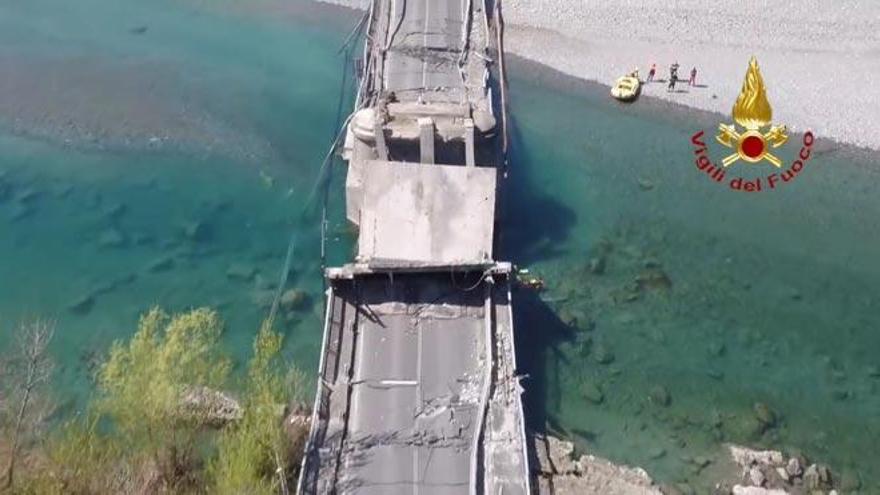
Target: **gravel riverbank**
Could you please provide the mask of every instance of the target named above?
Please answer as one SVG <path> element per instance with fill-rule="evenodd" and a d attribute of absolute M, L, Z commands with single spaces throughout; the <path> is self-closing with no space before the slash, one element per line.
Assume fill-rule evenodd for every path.
<path fill-rule="evenodd" d="M 701 0 L 621 0 L 611 3 L 588 0 L 505 0 L 504 13 L 507 24 L 506 50 L 577 77 L 609 85 L 619 76 L 637 66 L 644 79 L 652 62 L 658 65 L 658 78 L 667 78 L 670 63 L 681 63 L 680 76 L 687 77 L 692 67 L 698 68 L 697 88 L 681 84 L 670 94 L 663 83 L 647 84 L 643 94 L 729 115 L 742 83 L 750 56 L 757 56 L 774 110 L 774 120 L 796 131 L 812 130 L 818 137 L 880 150 L 880 88 L 870 82 L 871 74 L 880 74 L 880 3 L 862 0 L 779 2 L 705 2 Z M 333 3 L 359 8 L 368 5 L 368 0 L 328 0 Z"/>

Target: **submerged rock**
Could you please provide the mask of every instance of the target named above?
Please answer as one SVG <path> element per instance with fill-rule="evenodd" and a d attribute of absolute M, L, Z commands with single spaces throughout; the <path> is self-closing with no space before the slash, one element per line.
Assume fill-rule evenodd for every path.
<path fill-rule="evenodd" d="M 771 428 L 776 425 L 777 417 L 774 411 L 769 406 L 762 402 L 754 403 L 753 410 L 756 418 L 764 428 Z"/>
<path fill-rule="evenodd" d="M 845 469 L 840 473 L 839 484 L 840 489 L 845 493 L 848 493 L 860 489 L 862 484 L 858 471 L 851 469 Z"/>
<path fill-rule="evenodd" d="M 202 221 L 192 221 L 184 224 L 183 231 L 184 236 L 189 240 L 195 242 L 203 242 L 208 240 L 212 237 L 212 232 L 209 224 Z"/>
<path fill-rule="evenodd" d="M 255 289 L 260 290 L 268 290 L 276 288 L 276 283 L 271 280 L 266 278 L 259 274 L 254 276 L 254 285 Z"/>
<path fill-rule="evenodd" d="M 590 402 L 594 404 L 601 404 L 604 400 L 604 395 L 602 391 L 598 385 L 592 381 L 588 381 L 581 385 L 580 389 L 582 396 Z"/>
<path fill-rule="evenodd" d="M 9 217 L 10 221 L 14 222 L 25 218 L 33 214 L 35 210 L 30 205 L 19 202 L 16 202 L 13 206 L 10 213 Z"/>
<path fill-rule="evenodd" d="M 127 285 L 133 283 L 137 280 L 137 274 L 133 273 L 128 273 L 122 275 L 115 279 L 114 279 L 113 283 L 117 286 L 122 286 Z"/>
<path fill-rule="evenodd" d="M 716 341 L 717 342 L 711 342 L 708 346 L 708 352 L 711 356 L 718 357 L 723 356 L 726 351 L 726 347 L 724 343 Z"/>
<path fill-rule="evenodd" d="M 95 300 L 94 296 L 91 294 L 86 294 L 81 296 L 80 296 L 71 302 L 67 307 L 69 311 L 78 314 L 85 314 L 89 312 L 92 308 L 94 304 Z"/>
<path fill-rule="evenodd" d="M 93 287 L 90 293 L 94 296 L 99 296 L 111 292 L 117 288 L 117 283 L 111 280 L 100 283 Z"/>
<path fill-rule="evenodd" d="M 672 288 L 672 281 L 664 271 L 658 267 L 653 268 L 646 268 L 637 276 L 636 281 L 640 288 L 647 290 L 664 290 Z"/>
<path fill-rule="evenodd" d="M 576 351 L 578 356 L 584 360 L 589 359 L 593 344 L 593 340 L 591 335 L 584 333 L 580 333 L 570 345 Z"/>
<path fill-rule="evenodd" d="M 275 290 L 265 289 L 256 289 L 251 294 L 251 298 L 254 303 L 259 307 L 264 310 L 270 308 L 274 300 L 275 294 Z"/>
<path fill-rule="evenodd" d="M 589 271 L 594 274 L 599 275 L 604 274 L 606 267 L 606 256 L 598 256 L 590 259 L 588 265 Z"/>
<path fill-rule="evenodd" d="M 637 181 L 639 186 L 641 190 L 646 191 L 652 190 L 655 186 L 653 182 L 643 177 L 638 177 Z"/>
<path fill-rule="evenodd" d="M 638 300 L 641 294 L 641 289 L 638 283 L 630 283 L 623 287 L 612 292 L 612 297 L 615 303 L 628 302 L 632 302 Z"/>
<path fill-rule="evenodd" d="M 166 271 L 174 267 L 174 261 L 173 257 L 167 255 L 156 259 L 151 262 L 147 265 L 147 271 L 152 273 L 156 273 Z"/>
<path fill-rule="evenodd" d="M 101 248 L 116 248 L 123 247 L 126 243 L 126 239 L 123 233 L 116 229 L 107 229 L 99 234 L 98 239 L 98 246 Z"/>
<path fill-rule="evenodd" d="M 58 198 L 65 198 L 69 196 L 72 191 L 76 188 L 71 184 L 59 184 L 54 187 L 53 191 L 53 195 Z"/>
<path fill-rule="evenodd" d="M 745 414 L 739 415 L 724 423 L 724 432 L 726 437 L 737 439 L 757 440 L 767 429 L 755 418 L 753 414 Z"/>
<path fill-rule="evenodd" d="M 592 331 L 596 323 L 588 316 L 586 312 L 578 308 L 566 307 L 560 311 L 559 316 L 560 320 L 567 326 L 578 330 L 587 331 Z"/>
<path fill-rule="evenodd" d="M 240 281 L 251 281 L 257 273 L 257 269 L 255 267 L 241 263 L 232 263 L 225 272 L 228 279 Z"/>
<path fill-rule="evenodd" d="M 132 235 L 132 241 L 134 245 L 139 246 L 143 246 L 151 244 L 155 242 L 155 237 L 147 233 L 140 232 Z"/>
<path fill-rule="evenodd" d="M 648 459 L 656 460 L 665 457 L 667 452 L 664 448 L 660 447 L 652 447 L 648 452 Z"/>
<path fill-rule="evenodd" d="M 1 203 L 12 197 L 13 191 L 13 186 L 7 182 L 0 176 L 0 203 Z"/>
<path fill-rule="evenodd" d="M 612 321 L 616 324 L 623 325 L 630 325 L 638 322 L 639 318 L 633 313 L 628 311 L 624 311 L 614 316 Z"/>
<path fill-rule="evenodd" d="M 15 201 L 22 203 L 27 203 L 33 201 L 41 195 L 41 192 L 34 188 L 30 187 L 23 190 L 15 197 Z"/>
<path fill-rule="evenodd" d="M 117 203 L 108 207 L 103 213 L 106 218 L 110 220 L 116 220 L 124 214 L 127 210 L 127 206 L 123 203 Z"/>
<path fill-rule="evenodd" d="M 304 310 L 311 306 L 311 299 L 307 292 L 300 289 L 290 289 L 283 292 L 280 301 L 280 307 L 286 311 L 294 312 Z"/>
<path fill-rule="evenodd" d="M 668 407 L 671 403 L 671 395 L 666 387 L 661 385 L 656 385 L 652 387 L 649 393 L 649 398 L 652 403 L 665 407 Z"/>
<path fill-rule="evenodd" d="M 708 368 L 706 371 L 707 376 L 708 376 L 713 379 L 718 380 L 723 380 L 724 376 L 724 375 L 723 371 L 713 368 Z"/>
<path fill-rule="evenodd" d="M 558 315 L 561 322 L 568 327 L 572 327 L 576 325 L 576 318 L 572 315 L 570 310 L 568 308 L 564 308 L 560 310 Z"/>
<path fill-rule="evenodd" d="M 609 349 L 605 343 L 599 342 L 594 346 L 593 351 L 593 356 L 596 362 L 600 364 L 606 365 L 611 363 L 615 360 L 615 356 L 613 352 Z"/>

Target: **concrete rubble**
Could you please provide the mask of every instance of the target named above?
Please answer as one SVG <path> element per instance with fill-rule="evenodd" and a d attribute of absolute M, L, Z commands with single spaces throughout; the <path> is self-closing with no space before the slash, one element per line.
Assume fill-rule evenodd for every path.
<path fill-rule="evenodd" d="M 529 437 L 535 452 L 531 462 L 533 493 L 560 495 L 576 494 L 629 495 L 667 495 L 681 493 L 675 487 L 656 484 L 642 468 L 618 465 L 593 455 L 574 456 L 574 445 L 570 442 L 542 434 L 534 434 Z M 735 445 L 726 445 L 731 458 L 740 471 L 734 479 L 720 480 L 713 489 L 712 495 L 841 495 L 857 493 L 860 486 L 858 475 L 853 473 L 844 473 L 838 477 L 833 475 L 827 466 L 808 462 L 802 455 L 785 456 L 782 452 L 770 450 L 757 450 Z"/>
<path fill-rule="evenodd" d="M 782 452 L 769 450 L 755 450 L 740 446 L 728 445 L 728 450 L 733 460 L 741 469 L 740 478 L 730 491 L 734 495 L 782 495 L 786 494 L 797 495 L 835 495 L 839 493 L 835 488 L 846 488 L 845 494 L 858 489 L 858 482 L 848 482 L 842 487 L 840 480 L 835 480 L 829 468 L 821 464 L 811 464 L 801 455 L 794 455 L 787 458 Z"/>
<path fill-rule="evenodd" d="M 663 493 L 643 469 L 616 465 L 604 459 L 591 455 L 581 455 L 578 459 L 574 455 L 574 447 L 572 443 L 549 436 L 537 434 L 531 436 L 536 459 L 532 459 L 533 491 L 540 495 L 547 494 L 562 495 L 573 494 L 634 495 L 659 495 Z"/>

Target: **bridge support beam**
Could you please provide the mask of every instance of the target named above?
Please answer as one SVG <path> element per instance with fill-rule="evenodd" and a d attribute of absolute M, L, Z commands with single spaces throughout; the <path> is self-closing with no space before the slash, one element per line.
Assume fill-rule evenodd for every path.
<path fill-rule="evenodd" d="M 434 121 L 430 118 L 419 118 L 418 123 L 420 134 L 420 163 L 433 164 L 435 163 L 434 141 Z"/>
<path fill-rule="evenodd" d="M 388 160 L 388 150 L 387 145 L 385 140 L 384 127 L 380 119 L 376 118 L 374 121 L 374 134 L 375 138 L 377 155 L 380 160 Z"/>
<path fill-rule="evenodd" d="M 475 150 L 474 146 L 475 136 L 475 127 L 473 119 L 466 119 L 464 123 L 465 152 L 466 166 L 471 167 L 475 165 Z"/>

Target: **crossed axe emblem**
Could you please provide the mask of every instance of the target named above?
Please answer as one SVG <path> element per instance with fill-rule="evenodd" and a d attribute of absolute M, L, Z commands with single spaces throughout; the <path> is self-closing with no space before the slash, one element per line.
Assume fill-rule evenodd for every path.
<path fill-rule="evenodd" d="M 719 133 L 716 137 L 717 141 L 727 147 L 735 149 L 737 151 L 722 159 L 722 165 L 726 168 L 738 160 L 742 159 L 748 162 L 755 163 L 761 160 L 765 159 L 778 168 L 782 166 L 782 161 L 768 150 L 768 142 L 774 149 L 782 146 L 788 139 L 786 125 L 771 126 L 765 134 L 756 129 L 748 129 L 742 134 L 736 131 L 735 125 L 719 124 Z M 758 140 L 760 140 L 760 146 L 756 146 Z"/>

